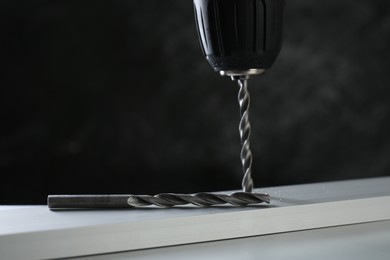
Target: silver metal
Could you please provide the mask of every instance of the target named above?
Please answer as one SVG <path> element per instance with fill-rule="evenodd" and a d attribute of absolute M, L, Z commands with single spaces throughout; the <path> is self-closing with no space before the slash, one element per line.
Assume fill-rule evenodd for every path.
<path fill-rule="evenodd" d="M 249 117 L 250 97 L 247 87 L 247 78 L 239 78 L 238 82 L 240 89 L 239 88 L 238 98 L 240 109 L 240 113 L 241 117 L 239 125 L 239 130 L 241 141 L 242 146 L 240 156 L 244 175 L 242 181 L 242 187 L 244 192 L 252 192 L 253 188 L 253 182 L 251 174 L 252 158 L 252 153 L 250 149 L 250 144 L 251 126 L 249 121 Z"/>
<path fill-rule="evenodd" d="M 236 206 L 245 206 L 250 204 L 269 203 L 271 198 L 268 194 L 240 192 L 235 192 L 230 194 L 203 193 L 189 194 L 183 194 L 163 193 L 155 195 L 133 195 L 129 194 L 88 195 L 52 195 L 48 196 L 48 207 L 52 210 L 98 208 L 96 209 L 109 208 L 122 208 L 143 207 L 152 205 L 165 208 L 190 204 L 201 207 L 207 207 L 224 204 L 230 204 Z"/>
<path fill-rule="evenodd" d="M 214 206 L 212 205 L 230 204 L 236 206 L 246 206 L 250 204 L 268 203 L 270 202 L 270 198 L 268 194 L 255 193 L 241 192 L 237 192 L 230 194 L 200 193 L 192 194 L 179 194 L 167 193 L 159 194 L 154 196 L 146 195 L 131 195 L 127 201 L 130 206 L 135 207 L 142 207 L 146 206 L 153 205 L 160 207 L 168 207 L 179 206 L 188 204 L 192 204 L 196 206 L 205 207 Z"/>
<path fill-rule="evenodd" d="M 266 70 L 264 69 L 250 69 L 246 70 L 234 70 L 224 71 L 220 71 L 220 75 L 225 76 L 232 76 L 230 77 L 239 76 L 244 76 L 259 75 L 264 74 Z"/>

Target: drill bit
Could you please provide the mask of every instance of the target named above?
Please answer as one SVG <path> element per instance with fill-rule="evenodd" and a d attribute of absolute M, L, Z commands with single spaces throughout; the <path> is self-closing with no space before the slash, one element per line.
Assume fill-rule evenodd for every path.
<path fill-rule="evenodd" d="M 236 192 L 229 195 L 227 194 L 204 193 L 188 194 L 179 194 L 167 193 L 159 194 L 154 196 L 144 195 L 139 196 L 133 195 L 127 200 L 128 204 L 134 207 L 139 207 L 151 205 L 155 205 L 161 207 L 170 207 L 182 205 L 191 204 L 196 206 L 205 207 L 216 205 L 225 204 L 230 204 L 236 206 L 246 206 L 250 204 L 256 204 L 264 202 L 269 203 L 270 201 L 269 195 L 263 194 L 258 194 L 243 192 Z"/>
<path fill-rule="evenodd" d="M 163 193 L 155 195 L 52 195 L 48 196 L 48 205 L 51 210 L 62 209 L 87 208 L 138 208 L 153 205 L 158 207 L 165 208 L 190 204 L 200 207 L 208 207 L 216 205 L 228 204 L 235 206 L 246 206 L 251 204 L 270 203 L 270 197 L 268 194 L 256 193 L 252 193 L 253 187 L 253 182 L 251 174 L 252 158 L 252 154 L 250 148 L 250 140 L 251 128 L 249 120 L 249 116 L 250 98 L 247 86 L 247 81 L 250 76 L 235 76 L 231 78 L 238 81 L 239 88 L 238 98 L 240 109 L 240 117 L 239 130 L 242 147 L 240 155 L 244 175 L 242 181 L 242 192 L 236 192 L 229 194 L 206 193 L 186 194 Z"/>
<path fill-rule="evenodd" d="M 253 182 L 251 174 L 252 158 L 252 154 L 250 148 L 250 140 L 251 128 L 249 118 L 250 97 L 247 87 L 247 76 L 232 77 L 232 79 L 238 81 L 239 88 L 238 98 L 240 109 L 240 117 L 239 130 L 242 147 L 240 155 L 244 175 L 242 181 L 242 192 L 236 192 L 229 194 L 203 193 L 187 194 L 162 193 L 155 195 L 52 195 L 48 196 L 48 207 L 53 210 L 60 209 L 89 208 L 138 208 L 153 205 L 158 207 L 165 208 L 190 204 L 200 207 L 207 207 L 216 205 L 227 204 L 235 206 L 246 206 L 251 204 L 270 203 L 270 197 L 268 194 L 256 193 L 252 193 L 253 187 Z"/>
<path fill-rule="evenodd" d="M 252 153 L 250 149 L 250 140 L 251 128 L 249 120 L 249 116 L 250 98 L 249 92 L 247 88 L 247 77 L 241 77 L 237 80 L 240 88 L 238 94 L 238 98 L 240 109 L 240 115 L 241 117 L 239 125 L 239 130 L 241 141 L 241 147 L 242 145 L 240 156 L 244 175 L 242 181 L 242 188 L 244 192 L 252 192 L 253 188 L 253 182 L 251 174 L 252 158 Z"/>
<path fill-rule="evenodd" d="M 189 194 L 183 194 L 163 193 L 152 196 L 152 195 L 78 195 L 52 195 L 48 196 L 48 206 L 51 210 L 85 208 L 140 208 L 152 205 L 163 208 L 167 208 L 176 206 L 180 206 L 190 204 L 200 207 L 208 207 L 216 205 L 229 204 L 236 206 L 246 206 L 251 204 L 268 203 L 270 202 L 270 198 L 268 194 L 241 192 L 235 192 L 230 194 L 203 193 Z"/>

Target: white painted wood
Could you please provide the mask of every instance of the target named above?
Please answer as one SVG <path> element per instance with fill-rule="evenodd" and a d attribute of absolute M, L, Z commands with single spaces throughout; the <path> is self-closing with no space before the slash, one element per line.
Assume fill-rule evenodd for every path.
<path fill-rule="evenodd" d="M 269 206 L 238 208 L 225 207 L 213 208 L 140 209 L 93 211 L 63 211 L 51 212 L 44 206 L 7 208 L 0 211 L 0 251 L 1 259 L 36 259 L 59 258 L 124 251 L 185 244 L 278 233 L 384 220 L 390 220 L 390 177 L 382 178 L 268 188 L 260 190 L 269 193 L 274 199 Z"/>
<path fill-rule="evenodd" d="M 338 260 L 388 260 L 390 255 L 390 221 L 381 221 L 317 229 L 293 232 L 273 234 L 269 235 L 227 240 L 159 248 L 124 252 L 106 255 L 97 255 L 77 258 L 73 260 L 104 260 L 108 259 L 127 260 L 216 260 L 256 260 L 260 259 L 279 260 L 329 260 L 333 259 Z"/>

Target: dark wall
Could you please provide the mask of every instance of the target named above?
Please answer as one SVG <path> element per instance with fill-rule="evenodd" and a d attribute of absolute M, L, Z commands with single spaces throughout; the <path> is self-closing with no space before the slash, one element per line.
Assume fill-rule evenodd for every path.
<path fill-rule="evenodd" d="M 237 87 L 230 79 L 221 77 L 211 70 L 201 53 L 195 29 L 191 0 L 103 1 L 13 1 L 0 1 L 0 204 L 45 203 L 47 194 L 70 193 L 135 193 L 188 192 L 239 189 L 242 176 L 239 155 Z M 390 175 L 390 50 L 390 4 L 387 0 L 367 1 L 333 1 L 287 0 L 284 41 L 282 51 L 274 66 L 265 76 L 250 81 L 251 98 L 252 146 L 254 157 L 253 173 L 256 187 Z"/>

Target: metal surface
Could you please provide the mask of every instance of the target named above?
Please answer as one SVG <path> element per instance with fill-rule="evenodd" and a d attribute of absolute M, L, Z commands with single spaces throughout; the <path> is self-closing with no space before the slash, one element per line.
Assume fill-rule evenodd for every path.
<path fill-rule="evenodd" d="M 0 208 L 0 259 L 13 260 L 62 258 L 119 252 L 160 247 L 256 236 L 268 236 L 273 234 L 377 221 L 390 220 L 390 177 L 380 178 L 276 187 L 253 190 L 260 193 L 270 193 L 272 203 L 248 207 L 236 207 L 224 206 L 203 208 L 186 206 L 161 210 L 153 206 L 136 210 L 96 210 L 50 211 L 46 206 L 10 207 Z M 259 255 L 255 255 L 253 259 L 259 259 Z M 287 243 L 282 243 L 284 248 Z"/>
<path fill-rule="evenodd" d="M 262 203 L 270 203 L 270 198 L 268 194 L 240 192 L 235 192 L 230 194 L 199 193 L 195 194 L 182 194 L 164 193 L 153 196 L 149 195 L 50 195 L 48 198 L 48 207 L 53 210 L 60 209 L 93 208 L 124 208 L 143 207 L 152 205 L 165 208 L 190 204 L 204 207 L 225 204 L 230 204 L 236 206 L 244 206 Z"/>
<path fill-rule="evenodd" d="M 267 71 L 264 69 L 250 69 L 246 70 L 236 70 L 220 71 L 220 75 L 223 76 L 229 76 L 233 77 L 236 76 L 246 76 L 257 75 L 261 75 L 265 73 Z"/>
<path fill-rule="evenodd" d="M 250 149 L 250 142 L 251 126 L 249 120 L 249 115 L 250 99 L 249 92 L 247 88 L 247 79 L 243 78 L 239 78 L 238 83 L 240 88 L 239 91 L 238 98 L 240 109 L 240 115 L 241 117 L 239 125 L 239 130 L 241 141 L 242 146 L 240 156 L 244 175 L 242 181 L 242 185 L 243 191 L 248 192 L 252 192 L 253 188 L 253 182 L 251 174 L 252 160 L 252 153 Z"/>

